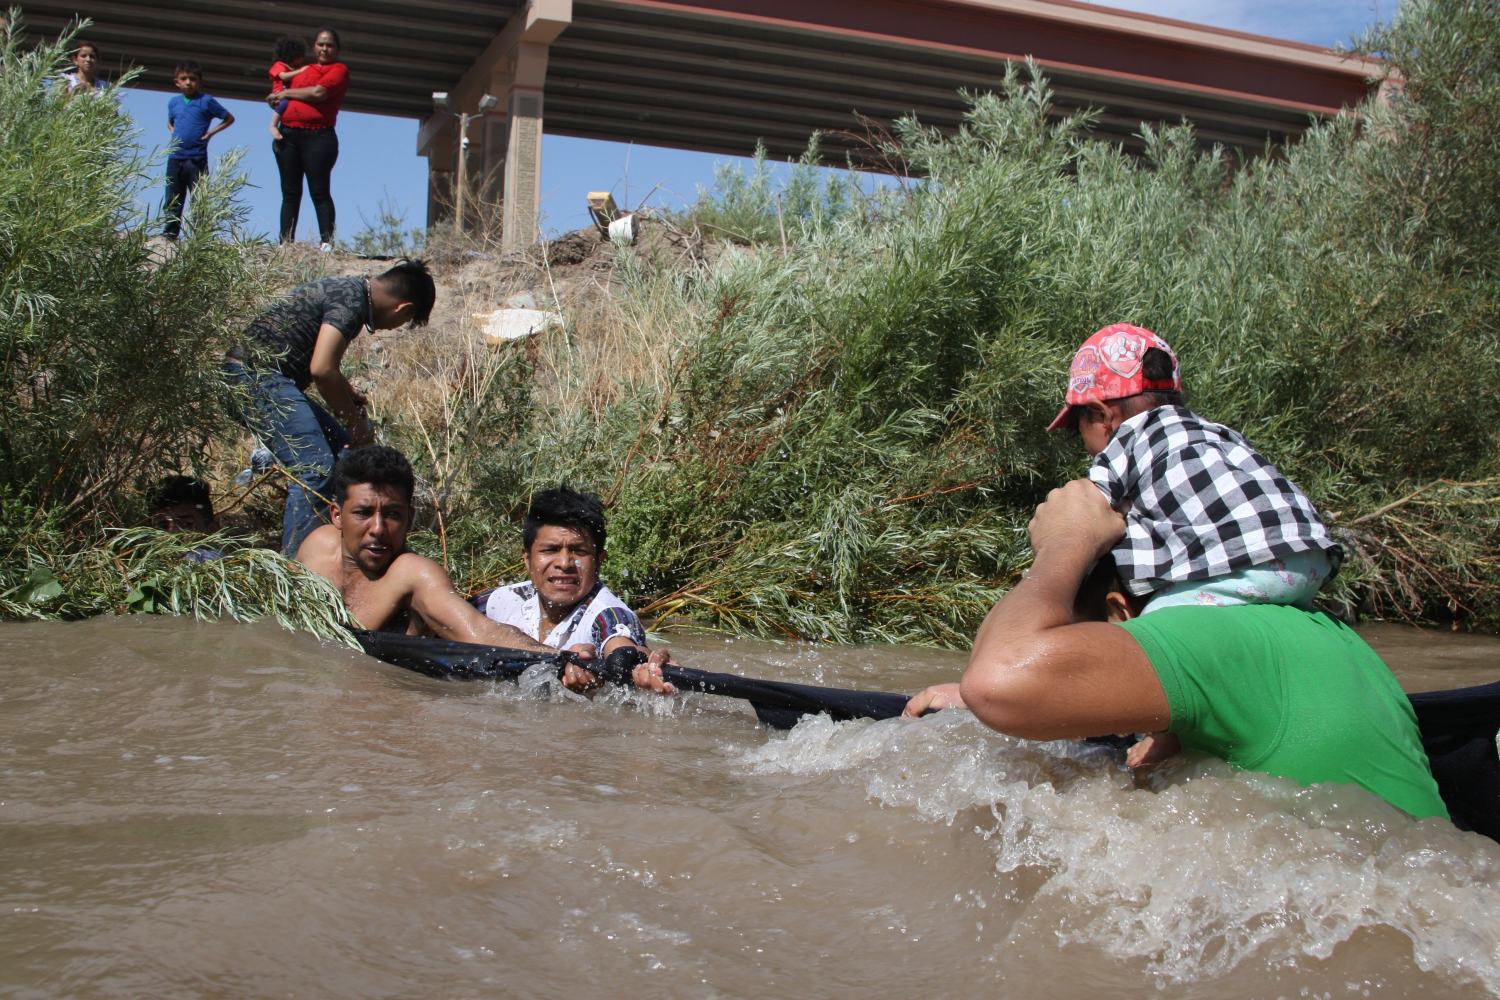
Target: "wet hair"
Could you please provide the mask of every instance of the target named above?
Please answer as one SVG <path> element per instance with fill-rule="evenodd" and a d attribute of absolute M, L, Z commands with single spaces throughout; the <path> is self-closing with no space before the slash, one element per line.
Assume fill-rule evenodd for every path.
<path fill-rule="evenodd" d="M 1075 616 L 1082 621 L 1108 621 L 1109 610 L 1106 598 L 1111 591 L 1124 595 L 1133 612 L 1138 614 L 1144 602 L 1129 592 L 1119 575 L 1113 555 L 1106 553 L 1093 566 L 1080 584 L 1074 598 L 1073 609 Z"/>
<path fill-rule="evenodd" d="M 564 484 L 555 488 L 541 491 L 534 494 L 522 527 L 523 549 L 529 552 L 541 528 L 546 525 L 565 527 L 581 532 L 586 530 L 591 536 L 599 553 L 605 551 L 606 533 L 603 505 L 599 497 L 589 493 L 577 491 Z"/>
<path fill-rule="evenodd" d="M 319 36 L 326 33 L 332 36 L 335 46 L 341 50 L 342 46 L 339 34 L 334 28 L 324 26 L 318 29 L 313 36 L 315 40 Z"/>
<path fill-rule="evenodd" d="M 172 475 L 164 478 L 150 494 L 149 503 L 153 512 L 186 505 L 193 506 L 212 518 L 214 512 L 208 485 L 199 479 L 184 475 Z"/>
<path fill-rule="evenodd" d="M 397 264 L 381 274 L 377 278 L 389 293 L 399 301 L 411 301 L 415 307 L 411 325 L 422 326 L 427 325 L 435 300 L 435 285 L 424 261 L 418 259 L 402 258 Z"/>
<path fill-rule="evenodd" d="M 341 505 L 345 502 L 350 485 L 398 486 L 409 504 L 413 500 L 415 482 L 413 472 L 407 459 L 396 449 L 381 445 L 371 445 L 345 451 L 335 467 L 330 483 L 332 498 Z"/>
<path fill-rule="evenodd" d="M 92 50 L 96 59 L 102 60 L 102 55 L 98 45 L 91 41 L 79 41 L 76 46 L 73 52 L 73 57 L 79 55 L 84 49 L 88 49 Z"/>
<path fill-rule="evenodd" d="M 304 38 L 288 35 L 280 37 L 276 40 L 274 49 L 276 60 L 290 64 L 299 59 L 306 59 L 308 48 Z"/>
<path fill-rule="evenodd" d="M 173 72 L 174 79 L 177 75 L 186 74 L 191 74 L 197 76 L 201 79 L 203 72 L 201 65 L 197 61 L 185 60 L 177 63 Z"/>

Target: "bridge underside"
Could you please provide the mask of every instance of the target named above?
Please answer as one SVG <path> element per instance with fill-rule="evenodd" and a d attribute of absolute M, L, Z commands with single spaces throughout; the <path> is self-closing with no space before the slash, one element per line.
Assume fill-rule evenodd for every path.
<path fill-rule="evenodd" d="M 746 155 L 760 140 L 774 156 L 798 155 L 816 130 L 830 159 L 867 153 L 861 116 L 880 128 L 907 114 L 946 131 L 957 127 L 967 106 L 959 92 L 995 89 L 1010 61 L 1033 57 L 1049 77 L 1058 115 L 1093 107 L 1098 137 L 1138 149 L 1141 122 L 1193 122 L 1201 139 L 1247 155 L 1293 139 L 1314 119 L 1355 104 L 1367 94 L 1378 67 L 1314 47 L 1058 0 L 697 0 L 335 0 L 318 5 L 316 16 L 339 30 L 353 79 L 346 109 L 423 118 L 418 151 L 429 157 L 435 196 L 445 190 L 462 154 L 467 176 L 478 178 L 504 206 L 506 243 L 518 247 L 535 239 L 542 132 Z M 91 0 L 88 36 L 103 47 L 107 67 L 142 66 L 140 85 L 168 90 L 174 62 L 191 57 L 204 65 L 216 95 L 262 98 L 272 42 L 282 32 L 315 30 L 304 4 L 215 0 Z M 77 0 L 25 4 L 29 31 L 55 35 L 83 5 Z M 456 116 L 432 110 L 432 92 L 447 91 L 453 112 L 474 112 L 485 93 L 498 98 L 496 111 L 472 124 L 461 155 Z"/>

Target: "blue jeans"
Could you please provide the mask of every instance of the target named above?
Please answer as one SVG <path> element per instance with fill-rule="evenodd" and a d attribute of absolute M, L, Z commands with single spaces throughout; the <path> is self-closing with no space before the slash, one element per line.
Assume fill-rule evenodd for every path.
<path fill-rule="evenodd" d="M 237 361 L 226 361 L 225 369 L 230 385 L 241 392 L 246 411 L 236 407 L 239 420 L 269 448 L 289 475 L 287 502 L 283 520 L 282 553 L 292 559 L 308 534 L 325 518 L 330 479 L 337 456 L 351 442 L 348 434 L 334 418 L 305 395 L 290 378 L 277 372 L 253 371 Z"/>

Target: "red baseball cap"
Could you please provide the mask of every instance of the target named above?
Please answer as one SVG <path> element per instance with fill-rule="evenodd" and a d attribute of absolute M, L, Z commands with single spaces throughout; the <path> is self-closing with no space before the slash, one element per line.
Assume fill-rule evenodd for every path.
<path fill-rule="evenodd" d="M 1071 362 L 1064 406 L 1047 428 L 1048 432 L 1075 425 L 1074 407 L 1094 401 L 1108 401 L 1126 398 L 1150 391 L 1183 391 L 1177 357 L 1168 344 L 1152 331 L 1126 323 L 1119 323 L 1102 328 L 1089 337 L 1075 354 Z M 1172 374 L 1170 379 L 1149 379 L 1143 374 L 1142 365 L 1146 351 L 1154 347 L 1163 350 L 1172 358 Z"/>

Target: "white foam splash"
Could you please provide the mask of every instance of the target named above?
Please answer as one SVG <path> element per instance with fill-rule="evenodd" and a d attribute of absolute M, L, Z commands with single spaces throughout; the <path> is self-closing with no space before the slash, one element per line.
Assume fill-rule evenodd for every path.
<path fill-rule="evenodd" d="M 1031 927 L 1023 914 L 1011 935 L 1054 933 L 1062 943 L 1082 944 L 1142 965 L 1162 983 L 1211 981 L 1251 961 L 1275 966 L 1302 958 L 1323 959 L 1361 930 L 1390 928 L 1409 940 L 1415 965 L 1452 982 L 1500 991 L 1500 851 L 1494 843 L 1435 820 L 1417 822 L 1357 788 L 1326 785 L 1313 788 L 1203 760 L 1170 765 L 1142 787 L 1106 753 L 1074 743 L 1027 743 L 990 733 L 968 713 L 946 712 L 925 720 L 836 724 L 823 717 L 806 720 L 785 737 L 744 752 L 739 763 L 758 773 L 848 774 L 883 804 L 910 808 L 935 823 L 983 816 L 976 833 L 989 840 L 1000 879 L 1023 875 L 1045 905 L 1026 908 L 1048 925 Z"/>

